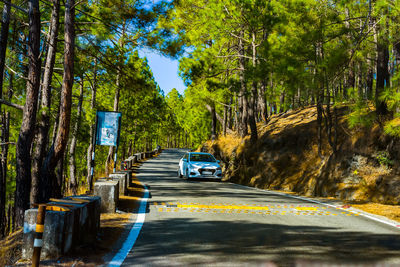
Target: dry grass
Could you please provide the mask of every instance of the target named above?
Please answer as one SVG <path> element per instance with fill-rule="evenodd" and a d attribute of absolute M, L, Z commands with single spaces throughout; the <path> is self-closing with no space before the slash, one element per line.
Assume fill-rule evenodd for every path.
<path fill-rule="evenodd" d="M 218 145 L 223 152 L 228 155 L 231 155 L 235 149 L 241 145 L 242 141 L 242 139 L 241 138 L 234 135 L 227 135 L 225 136 L 220 136 L 218 139 Z M 212 144 L 213 143 L 209 144 L 212 145 Z"/>
<path fill-rule="evenodd" d="M 23 240 L 23 234 L 22 230 L 23 229 L 19 230 L 2 240 L 0 240 L 0 266 L 10 265 L 15 263 L 17 259 L 19 259 L 21 255 L 21 248 Z"/>
<path fill-rule="evenodd" d="M 366 204 L 354 204 L 352 205 L 353 207 L 364 211 L 370 213 L 382 216 L 384 216 L 395 221 L 400 222 L 400 206 L 396 205 L 387 205 L 375 203 L 370 203 Z"/>

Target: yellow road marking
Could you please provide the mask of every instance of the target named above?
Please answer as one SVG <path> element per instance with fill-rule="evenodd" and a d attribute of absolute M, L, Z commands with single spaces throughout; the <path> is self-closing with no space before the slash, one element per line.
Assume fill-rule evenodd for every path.
<path fill-rule="evenodd" d="M 269 207 L 248 206 L 246 205 L 206 205 L 198 205 L 182 204 L 178 204 L 177 207 L 180 208 L 196 208 L 215 209 L 234 210 L 255 210 L 259 211 L 264 210 L 269 210 Z"/>
<path fill-rule="evenodd" d="M 298 207 L 294 209 L 297 209 L 295 210 L 304 211 L 317 211 L 317 208 L 313 207 Z"/>

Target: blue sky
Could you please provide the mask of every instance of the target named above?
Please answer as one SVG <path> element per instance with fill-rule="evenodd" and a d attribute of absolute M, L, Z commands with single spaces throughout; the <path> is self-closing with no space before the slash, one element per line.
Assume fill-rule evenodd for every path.
<path fill-rule="evenodd" d="M 183 82 L 183 81 L 178 75 L 178 60 L 174 60 L 160 55 L 152 51 L 145 49 L 139 50 L 139 55 L 142 57 L 146 57 L 149 65 L 152 71 L 156 81 L 165 94 L 166 95 L 174 88 L 176 88 L 180 94 L 183 94 L 186 87 Z"/>

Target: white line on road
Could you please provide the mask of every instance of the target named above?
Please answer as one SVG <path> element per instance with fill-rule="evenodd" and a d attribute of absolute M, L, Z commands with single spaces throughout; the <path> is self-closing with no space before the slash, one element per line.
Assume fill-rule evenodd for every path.
<path fill-rule="evenodd" d="M 128 237 L 118 252 L 113 258 L 108 265 L 110 267 L 116 267 L 121 266 L 121 265 L 134 245 L 138 237 L 145 220 L 145 217 L 147 205 L 147 201 L 149 197 L 149 192 L 146 186 L 144 186 L 145 191 L 144 194 L 143 198 L 141 200 L 138 215 L 136 220 L 134 224 L 129 233 Z"/>
<path fill-rule="evenodd" d="M 331 207 L 337 209 L 343 210 L 354 214 L 358 214 L 362 216 L 381 223 L 394 227 L 398 229 L 400 228 L 400 224 L 395 222 L 380 219 L 372 216 L 363 212 L 346 209 L 342 208 L 342 207 L 322 202 L 316 200 L 298 196 L 294 196 L 289 194 L 278 192 L 271 191 L 269 190 L 256 188 L 238 184 L 230 183 L 232 184 L 241 187 L 250 188 L 255 190 L 273 194 L 291 198 L 297 199 L 314 203 Z"/>

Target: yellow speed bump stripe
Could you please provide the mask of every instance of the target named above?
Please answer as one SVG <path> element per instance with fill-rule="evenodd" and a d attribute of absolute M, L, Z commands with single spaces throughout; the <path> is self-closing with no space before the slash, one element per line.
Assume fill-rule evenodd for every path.
<path fill-rule="evenodd" d="M 296 207 L 295 209 L 299 211 L 317 211 L 317 208 L 315 207 Z"/>
<path fill-rule="evenodd" d="M 179 204 L 178 203 L 177 208 L 189 208 L 208 209 L 213 209 L 232 210 L 257 210 L 261 211 L 265 210 L 269 210 L 269 208 L 267 207 L 250 206 L 242 205 L 199 205 L 183 204 Z"/>

